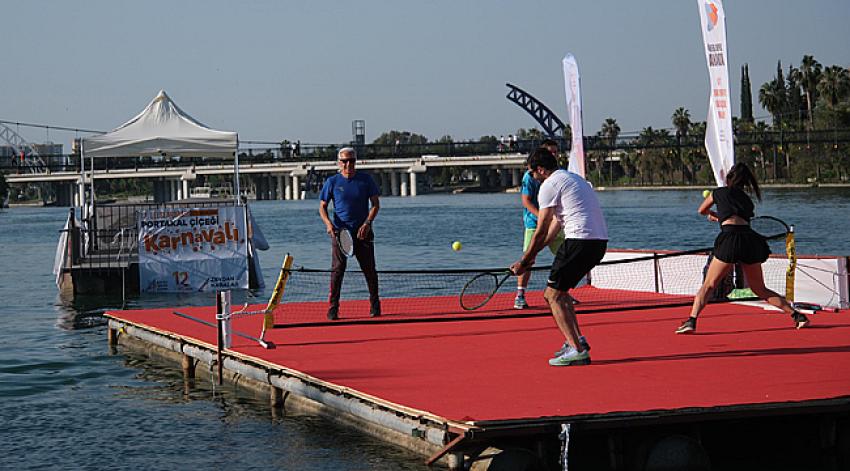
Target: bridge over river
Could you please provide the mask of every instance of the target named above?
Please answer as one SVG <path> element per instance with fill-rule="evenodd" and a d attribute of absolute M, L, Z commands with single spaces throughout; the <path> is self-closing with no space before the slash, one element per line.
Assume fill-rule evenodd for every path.
<path fill-rule="evenodd" d="M 493 154 L 458 156 L 425 155 L 407 158 L 363 159 L 358 160 L 358 169 L 372 174 L 385 196 L 414 196 L 419 193 L 431 191 L 429 171 L 433 173 L 442 167 L 456 167 L 482 190 L 519 186 L 525 165 L 526 153 L 497 153 Z M 318 189 L 325 177 L 337 171 L 336 160 L 316 160 L 312 159 L 263 162 L 252 161 L 240 163 L 239 168 L 242 182 L 249 181 L 246 189 L 260 200 L 299 200 Z M 110 168 L 106 166 L 86 171 L 86 180 L 153 179 L 153 198 L 157 203 L 188 198 L 210 176 L 231 177 L 234 172 L 234 162 L 213 162 L 163 161 L 151 166 L 137 165 L 131 168 Z M 62 206 L 79 206 L 83 188 L 81 171 L 59 171 L 6 175 L 9 185 L 43 185 L 54 195 L 56 204 Z"/>

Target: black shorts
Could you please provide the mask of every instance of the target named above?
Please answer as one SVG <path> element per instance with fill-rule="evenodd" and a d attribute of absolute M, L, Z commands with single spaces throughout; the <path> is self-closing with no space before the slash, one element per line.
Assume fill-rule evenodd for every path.
<path fill-rule="evenodd" d="M 602 260 L 607 248 L 607 240 L 566 239 L 559 249 L 553 262 L 547 285 L 555 290 L 566 291 L 576 287 L 583 277 Z"/>
<path fill-rule="evenodd" d="M 713 256 L 720 261 L 728 263 L 740 263 L 747 264 L 762 263 L 767 260 L 771 252 L 769 247 L 765 239 L 754 231 L 747 225 L 721 225 L 721 232 L 715 239 Z"/>

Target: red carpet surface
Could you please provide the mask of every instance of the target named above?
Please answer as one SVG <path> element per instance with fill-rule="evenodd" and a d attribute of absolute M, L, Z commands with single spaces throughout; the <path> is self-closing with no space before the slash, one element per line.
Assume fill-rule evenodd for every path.
<path fill-rule="evenodd" d="M 482 422 L 611 413 L 805 401 L 850 396 L 850 312 L 821 312 L 811 316 L 811 327 L 797 331 L 788 316 L 756 307 L 728 304 L 710 305 L 701 315 L 696 334 L 676 336 L 673 332 L 690 310 L 686 306 L 578 315 L 584 333 L 591 345 L 592 366 L 552 367 L 546 362 L 564 341 L 550 316 L 513 318 L 503 316 L 484 320 L 463 320 L 451 322 L 363 323 L 273 329 L 266 337 L 278 347 L 268 351 L 248 340 L 235 336 L 233 350 L 305 373 L 322 380 L 452 420 Z M 214 344 L 216 330 L 177 316 L 169 309 L 109 312 L 117 319 Z M 261 317 L 235 319 L 235 329 L 256 336 L 260 333 Z M 182 312 L 213 322 L 214 314 L 211 308 L 178 308 Z"/>

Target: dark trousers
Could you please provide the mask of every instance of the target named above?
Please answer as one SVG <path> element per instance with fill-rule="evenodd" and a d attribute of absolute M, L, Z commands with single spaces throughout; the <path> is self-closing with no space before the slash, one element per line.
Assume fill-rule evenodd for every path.
<path fill-rule="evenodd" d="M 362 240 L 354 236 L 353 240 L 354 254 L 365 277 L 369 291 L 371 308 L 379 308 L 379 289 L 374 250 L 374 235 L 371 231 L 366 240 Z M 332 238 L 332 261 L 329 302 L 331 308 L 338 308 L 342 285 L 348 258 L 341 252 L 337 239 L 338 234 L 335 232 Z"/>

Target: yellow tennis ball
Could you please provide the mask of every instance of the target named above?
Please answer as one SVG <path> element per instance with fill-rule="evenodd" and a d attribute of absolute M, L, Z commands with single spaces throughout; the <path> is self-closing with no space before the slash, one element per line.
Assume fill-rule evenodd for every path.
<path fill-rule="evenodd" d="M 462 249 L 462 245 L 460 241 L 456 241 L 452 243 L 452 249 L 455 251 L 459 251 Z"/>
<path fill-rule="evenodd" d="M 710 195 L 711 195 L 711 191 L 707 189 L 702 192 L 703 197 L 706 198 Z"/>

